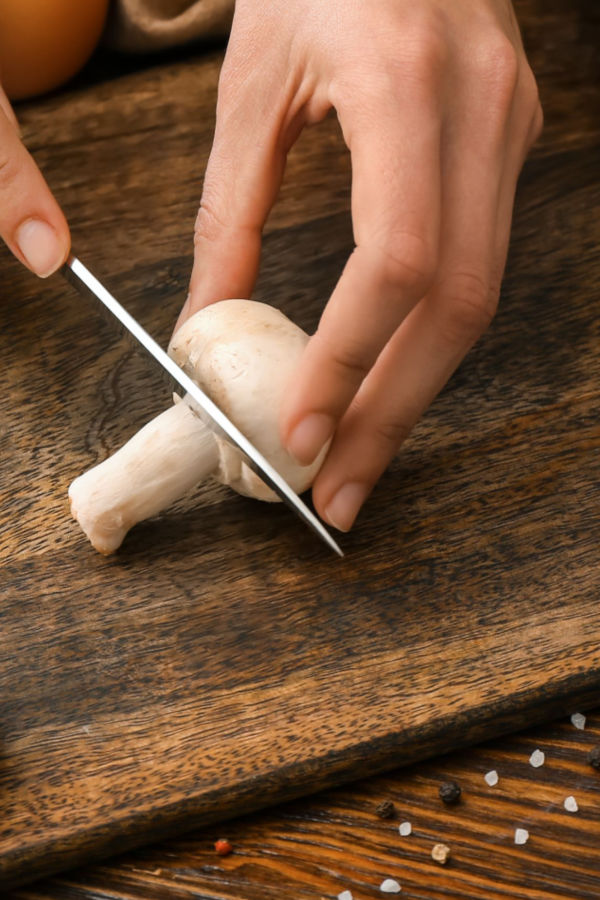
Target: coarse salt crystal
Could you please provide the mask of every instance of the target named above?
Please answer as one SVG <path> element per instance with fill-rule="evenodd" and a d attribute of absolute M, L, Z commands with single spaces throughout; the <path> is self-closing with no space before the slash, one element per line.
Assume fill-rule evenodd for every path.
<path fill-rule="evenodd" d="M 399 832 L 401 836 L 409 836 L 412 831 L 412 826 L 410 822 L 402 822 L 399 826 Z"/>
<path fill-rule="evenodd" d="M 578 812 L 578 805 L 576 800 L 574 796 L 570 795 L 570 796 L 566 797 L 563 804 L 565 809 L 570 812 Z"/>
<path fill-rule="evenodd" d="M 487 784 L 492 787 L 497 785 L 499 780 L 498 774 L 496 770 L 491 770 L 485 774 L 484 778 Z"/>
<path fill-rule="evenodd" d="M 529 761 L 532 767 L 536 768 L 540 767 L 544 764 L 545 760 L 545 755 L 543 751 L 537 749 L 530 755 Z"/>
<path fill-rule="evenodd" d="M 350 890 L 345 890 L 343 891 L 337 895 L 337 900 L 353 900 L 353 896 Z"/>
<path fill-rule="evenodd" d="M 522 828 L 515 828 L 515 834 L 514 838 L 515 844 L 521 845 L 526 843 L 529 838 L 529 833 L 526 829 Z"/>
<path fill-rule="evenodd" d="M 571 721 L 575 728 L 581 730 L 585 729 L 586 720 L 586 716 L 580 713 L 574 713 L 571 717 Z"/>
<path fill-rule="evenodd" d="M 388 878 L 383 881 L 380 886 L 380 891 L 384 893 L 399 893 L 401 890 L 401 886 L 396 880 Z"/>

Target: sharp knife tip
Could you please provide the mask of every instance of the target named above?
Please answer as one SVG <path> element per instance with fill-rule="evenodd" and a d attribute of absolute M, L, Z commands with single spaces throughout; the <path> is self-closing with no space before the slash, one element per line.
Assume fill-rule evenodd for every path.
<path fill-rule="evenodd" d="M 341 548 L 331 535 L 326 531 L 327 537 L 327 543 L 330 547 L 340 558 L 344 558 L 345 554 Z"/>

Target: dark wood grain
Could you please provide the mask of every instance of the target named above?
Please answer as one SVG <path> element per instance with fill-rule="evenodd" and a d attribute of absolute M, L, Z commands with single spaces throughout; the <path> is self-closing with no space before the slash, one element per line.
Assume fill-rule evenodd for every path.
<path fill-rule="evenodd" d="M 600 773 L 587 764 L 588 749 L 600 743 L 600 713 L 595 713 L 578 732 L 568 720 L 489 743 L 464 753 L 456 753 L 269 811 L 193 832 L 183 837 L 122 856 L 104 864 L 75 871 L 11 894 L 8 900 L 253 900 L 335 898 L 342 890 L 350 890 L 355 900 L 382 897 L 379 887 L 384 877 L 396 878 L 403 888 L 400 896 L 409 900 L 596 900 L 600 894 Z M 448 779 L 456 780 L 462 790 L 460 804 L 446 808 L 439 798 L 439 785 Z M 445 869 L 432 861 L 431 848 L 440 840 L 451 848 L 451 859 Z M 395 806 L 395 818 L 383 822 L 374 812 L 382 799 L 391 799 Z M 214 841 L 226 835 L 235 849 L 225 860 L 215 854 Z M 527 760 L 538 747 L 545 752 L 545 765 L 534 770 Z M 526 828 L 531 836 L 524 846 L 514 844 L 515 828 Z M 483 776 L 494 768 L 499 774 L 498 786 L 488 787 Z M 575 796 L 579 810 L 573 814 L 563 808 L 566 796 Z M 402 821 L 411 821 L 412 835 L 401 838 L 397 828 Z"/>
<path fill-rule="evenodd" d="M 210 485 L 132 533 L 119 556 L 106 560 L 92 553 L 69 518 L 65 498 L 70 478 L 106 454 L 169 400 L 147 369 L 58 278 L 39 284 L 5 254 L 0 258 L 2 293 L 0 452 L 2 603 L 0 610 L 0 879 L 5 886 L 141 844 L 148 840 L 406 763 L 597 703 L 600 683 L 598 537 L 600 327 L 597 314 L 599 176 L 597 59 L 591 52 L 598 29 L 589 4 L 540 4 L 522 3 L 523 23 L 546 109 L 547 132 L 521 177 L 512 245 L 500 313 L 386 474 L 346 546 L 346 561 L 331 559 L 285 510 L 251 503 Z M 24 134 L 70 218 L 77 251 L 155 335 L 166 340 L 184 296 L 191 256 L 190 235 L 210 140 L 219 57 L 174 63 L 73 90 L 20 109 Z M 270 221 L 257 297 L 280 306 L 307 329 L 312 327 L 352 245 L 348 213 L 348 161 L 333 118 L 304 137 L 292 154 L 282 197 Z M 236 885 L 228 896 L 251 897 L 254 889 Z"/>

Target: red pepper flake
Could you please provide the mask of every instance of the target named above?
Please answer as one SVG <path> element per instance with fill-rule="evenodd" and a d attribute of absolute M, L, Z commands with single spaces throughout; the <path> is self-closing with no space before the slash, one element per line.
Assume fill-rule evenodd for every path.
<path fill-rule="evenodd" d="M 218 839 L 215 843 L 215 850 L 218 855 L 222 856 L 226 856 L 232 853 L 233 847 L 229 841 L 225 839 Z"/>

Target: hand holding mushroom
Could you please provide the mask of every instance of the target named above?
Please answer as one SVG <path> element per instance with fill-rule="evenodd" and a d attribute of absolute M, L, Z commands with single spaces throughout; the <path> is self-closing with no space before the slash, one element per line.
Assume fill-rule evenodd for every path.
<path fill-rule="evenodd" d="M 333 108 L 351 156 L 353 246 L 281 410 L 283 442 L 302 463 L 311 463 L 328 438 L 334 441 L 313 486 L 313 500 L 324 521 L 346 532 L 375 484 L 415 424 L 491 320 L 496 308 L 509 239 L 515 187 L 526 154 L 541 130 L 543 115 L 511 0 L 374 0 L 367 2 L 304 0 L 265 3 L 260 0 L 236 0 L 232 29 L 220 78 L 214 141 L 203 182 L 203 197 L 196 221 L 195 260 L 184 317 L 222 296 L 250 296 L 258 273 L 263 227 L 279 194 L 288 154 L 304 127 L 320 122 Z"/>
<path fill-rule="evenodd" d="M 309 337 L 273 306 L 246 300 L 225 300 L 207 307 L 188 319 L 173 337 L 168 353 L 186 370 L 299 494 L 310 486 L 323 461 L 327 446 L 309 466 L 299 466 L 280 443 L 278 428 L 279 412 L 289 384 Z M 161 511 L 211 475 L 243 495 L 274 502 L 279 498 L 248 468 L 239 452 L 211 431 L 186 403 L 177 398 L 173 406 L 146 425 L 115 454 L 74 480 L 69 490 L 72 513 L 97 551 L 107 554 L 117 549 L 132 525 Z"/>

